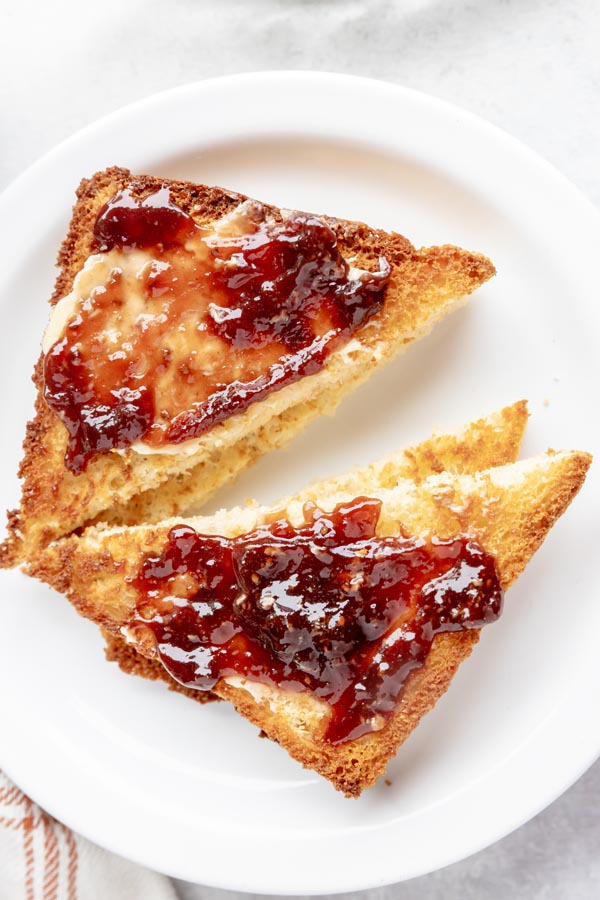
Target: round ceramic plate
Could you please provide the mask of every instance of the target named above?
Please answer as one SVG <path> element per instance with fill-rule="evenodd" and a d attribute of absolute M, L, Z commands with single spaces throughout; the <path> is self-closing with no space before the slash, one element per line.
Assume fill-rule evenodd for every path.
<path fill-rule="evenodd" d="M 430 871 L 469 855 L 523 823 L 559 795 L 591 764 L 600 751 L 600 683 L 597 642 L 600 625 L 596 569 L 599 480 L 593 467 L 584 489 L 508 597 L 502 620 L 486 632 L 447 693 L 392 761 L 388 778 L 353 802 L 301 767 L 223 703 L 201 707 L 159 685 L 129 677 L 104 661 L 100 634 L 57 595 L 17 573 L 4 573 L 0 638 L 0 766 L 44 808 L 95 842 L 136 861 L 186 879 L 225 888 L 280 894 L 327 893 L 384 885 Z M 61 145 L 17 180 L 0 201 L 3 236 L 0 379 L 3 388 L 2 507 L 16 505 L 19 449 L 34 395 L 29 379 L 47 314 L 55 258 L 79 179 L 114 163 L 139 172 L 223 185 L 282 206 L 325 212 L 405 233 L 415 244 L 455 243 L 490 255 L 499 273 L 469 304 L 344 402 L 335 418 L 314 423 L 287 451 L 266 458 L 217 499 L 222 506 L 252 495 L 267 502 L 315 477 L 337 472 L 523 397 L 530 399 L 532 417 L 523 451 L 533 454 L 552 446 L 598 449 L 597 366 L 600 337 L 595 266 L 600 240 L 600 216 L 549 164 L 479 119 L 429 97 L 383 83 L 334 75 L 266 73 L 207 81 L 156 96 L 110 116 Z"/>

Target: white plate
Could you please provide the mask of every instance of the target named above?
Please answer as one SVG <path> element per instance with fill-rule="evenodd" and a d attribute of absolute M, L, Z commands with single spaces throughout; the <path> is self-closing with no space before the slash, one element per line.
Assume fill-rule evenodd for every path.
<path fill-rule="evenodd" d="M 103 660 L 99 633 L 56 595 L 16 573 L 4 574 L 0 642 L 0 766 L 41 805 L 81 833 L 117 853 L 177 876 L 224 888 L 283 894 L 327 893 L 383 885 L 436 869 L 474 852 L 520 825 L 563 792 L 600 753 L 597 570 L 598 477 L 593 469 L 583 492 L 509 595 L 503 620 L 488 630 L 444 697 L 389 766 L 390 787 L 383 783 L 351 802 L 295 763 L 223 703 L 202 708 L 158 685 L 125 676 Z M 450 427 L 525 395 L 533 411 L 525 448 L 533 454 L 553 445 L 597 449 L 597 364 L 599 341 L 596 265 L 600 240 L 600 217 L 585 199 L 546 163 L 497 129 L 444 103 L 388 84 L 334 75 L 266 73 L 213 80 L 161 94 L 100 121 L 57 148 L 20 178 L 0 200 L 3 250 L 0 375 L 3 395 L 2 506 L 17 502 L 16 471 L 24 423 L 33 400 L 29 377 L 46 317 L 56 249 L 66 226 L 74 188 L 81 177 L 112 163 L 134 170 L 226 185 L 280 205 L 328 212 L 406 233 L 416 244 L 452 242 L 490 254 L 500 273 L 471 303 L 343 404 L 335 419 L 315 423 L 288 451 L 265 459 L 218 499 L 223 504 L 251 495 L 268 500 L 313 478 L 368 460 L 444 425 Z"/>

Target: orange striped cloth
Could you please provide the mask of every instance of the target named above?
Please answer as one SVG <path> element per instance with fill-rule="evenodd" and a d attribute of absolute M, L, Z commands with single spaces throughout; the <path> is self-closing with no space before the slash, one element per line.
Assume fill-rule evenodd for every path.
<path fill-rule="evenodd" d="M 106 900 L 178 900 L 175 891 L 168 878 L 138 866 L 99 848 L 76 834 L 43 811 L 16 787 L 0 771 L 0 900 Z"/>

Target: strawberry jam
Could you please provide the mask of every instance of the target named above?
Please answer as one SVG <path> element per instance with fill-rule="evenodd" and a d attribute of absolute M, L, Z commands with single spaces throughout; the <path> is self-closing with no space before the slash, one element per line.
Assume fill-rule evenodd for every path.
<path fill-rule="evenodd" d="M 394 711 L 409 673 L 424 664 L 436 634 L 480 627 L 495 620 L 501 612 L 502 594 L 493 558 L 469 538 L 431 541 L 375 536 L 382 503 L 360 497 L 326 514 L 310 503 L 305 508 L 305 524 L 297 529 L 283 519 L 233 539 L 199 534 L 186 525 L 173 527 L 161 555 L 147 558 L 134 583 L 140 598 L 132 628 L 148 627 L 155 636 L 159 657 L 171 675 L 186 686 L 209 691 L 219 679 L 236 675 L 291 691 L 310 691 L 332 708 L 324 739 L 335 744 L 380 729 Z"/>
<path fill-rule="evenodd" d="M 99 213 L 94 226 L 94 242 L 96 250 L 105 251 L 115 248 L 128 248 L 137 247 L 146 248 L 175 246 L 194 233 L 196 228 L 194 220 L 186 213 L 171 202 L 169 190 L 165 186 L 141 201 L 135 200 L 128 190 L 119 191 L 113 198 L 106 203 Z"/>
<path fill-rule="evenodd" d="M 219 222 L 201 226 L 171 201 L 168 189 L 163 188 L 140 201 L 127 190 L 118 192 L 100 211 L 94 227 L 95 250 L 77 284 L 77 308 L 44 358 L 45 400 L 62 420 L 69 434 L 65 465 L 73 472 L 81 472 L 95 453 L 128 447 L 139 440 L 156 449 L 200 437 L 218 423 L 293 382 L 322 369 L 330 353 L 348 341 L 355 331 L 381 308 L 390 271 L 387 261 L 380 258 L 377 272 L 352 271 L 338 248 L 336 234 L 322 218 L 293 212 L 277 222 L 260 204 L 247 201 Z"/>

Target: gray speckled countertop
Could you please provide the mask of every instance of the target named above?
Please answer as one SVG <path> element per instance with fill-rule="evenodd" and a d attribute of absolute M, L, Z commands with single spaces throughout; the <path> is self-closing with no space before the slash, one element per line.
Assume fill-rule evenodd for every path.
<path fill-rule="evenodd" d="M 470 109 L 513 133 L 556 165 L 596 203 L 600 205 L 600 3 L 596 0 L 260 0 L 109 0 L 91 5 L 73 0 L 22 0 L 3 7 L 0 47 L 0 188 L 61 139 L 107 112 L 156 91 L 213 75 L 270 68 L 320 69 L 375 76 L 432 93 Z M 452 867 L 414 881 L 361 895 L 364 899 L 431 900 L 442 896 L 447 900 L 554 900 L 591 900 L 600 896 L 600 766 L 598 762 L 575 786 L 538 817 L 496 845 Z M 185 900 L 229 898 L 230 893 L 178 883 L 177 892 Z"/>

